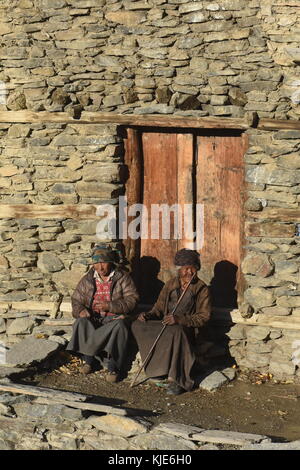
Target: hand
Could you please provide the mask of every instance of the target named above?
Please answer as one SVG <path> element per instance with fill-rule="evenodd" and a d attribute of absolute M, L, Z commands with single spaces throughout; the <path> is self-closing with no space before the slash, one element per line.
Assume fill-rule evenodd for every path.
<path fill-rule="evenodd" d="M 79 317 L 82 318 L 86 318 L 90 317 L 90 313 L 85 309 L 83 310 L 79 313 Z"/>
<path fill-rule="evenodd" d="M 178 323 L 176 318 L 172 315 L 166 315 L 163 320 L 163 322 L 162 320 L 163 325 L 170 326 Z"/>
<path fill-rule="evenodd" d="M 146 322 L 147 321 L 146 317 L 146 313 L 144 312 L 143 312 L 139 314 L 137 318 L 138 320 L 142 322 Z"/>
<path fill-rule="evenodd" d="M 94 310 L 99 313 L 102 311 L 102 312 L 109 311 L 110 307 L 109 309 L 109 302 L 105 302 L 101 301 L 103 302 L 99 302 L 94 305 Z"/>
<path fill-rule="evenodd" d="M 125 315 L 121 315 L 114 317 L 113 320 L 118 320 L 122 319 L 122 321 L 125 317 Z"/>

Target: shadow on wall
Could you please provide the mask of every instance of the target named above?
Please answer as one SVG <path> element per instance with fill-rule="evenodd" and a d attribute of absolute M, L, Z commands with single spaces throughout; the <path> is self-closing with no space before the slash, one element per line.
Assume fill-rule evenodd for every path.
<path fill-rule="evenodd" d="M 164 285 L 164 283 L 157 277 L 160 271 L 161 265 L 157 258 L 149 256 L 143 256 L 136 262 L 135 269 L 133 276 L 135 282 L 140 296 L 140 304 L 147 305 L 151 308 L 156 301 Z"/>
<path fill-rule="evenodd" d="M 214 271 L 214 277 L 212 278 L 210 286 L 212 298 L 212 303 L 214 307 L 231 308 L 237 308 L 237 300 L 236 279 L 238 267 L 227 260 L 223 260 L 215 264 Z"/>
<path fill-rule="evenodd" d="M 233 325 L 226 318 L 226 312 L 237 307 L 237 293 L 236 286 L 237 266 L 227 260 L 223 260 L 215 264 L 214 271 L 214 275 L 209 286 L 212 298 L 213 312 L 212 318 L 196 333 L 195 347 L 196 353 L 195 375 L 200 374 L 201 380 L 210 373 L 215 370 L 221 370 L 225 367 L 230 367 L 235 364 L 235 359 L 231 356 L 229 348 L 229 338 L 227 335 Z M 222 314 L 222 318 L 218 316 L 218 309 Z"/>

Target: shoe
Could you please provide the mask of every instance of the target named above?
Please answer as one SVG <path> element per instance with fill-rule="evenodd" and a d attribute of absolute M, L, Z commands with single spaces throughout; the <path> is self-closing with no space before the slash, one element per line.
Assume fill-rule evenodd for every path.
<path fill-rule="evenodd" d="M 105 379 L 107 380 L 105 381 L 112 383 L 116 383 L 118 379 L 118 375 L 117 372 L 111 372 L 109 371 L 106 375 Z"/>
<path fill-rule="evenodd" d="M 83 375 L 87 375 L 91 373 L 92 373 L 93 370 L 91 365 L 90 365 L 86 363 L 86 364 L 83 365 L 80 369 L 80 373 L 85 374 Z"/>
<path fill-rule="evenodd" d="M 167 392 L 165 392 L 169 395 L 179 395 L 183 393 L 184 393 L 185 390 L 176 383 L 175 382 L 171 382 L 167 388 Z"/>

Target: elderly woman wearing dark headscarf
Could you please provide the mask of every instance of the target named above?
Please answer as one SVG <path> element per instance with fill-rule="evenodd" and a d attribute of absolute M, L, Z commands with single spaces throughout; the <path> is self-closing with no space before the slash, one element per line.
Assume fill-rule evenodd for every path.
<path fill-rule="evenodd" d="M 167 393 L 177 395 L 185 391 L 190 391 L 193 387 L 193 381 L 190 376 L 191 370 L 195 360 L 193 344 L 194 340 L 194 329 L 202 327 L 210 318 L 211 304 L 209 290 L 205 283 L 196 276 L 197 272 L 200 268 L 200 256 L 195 250 L 181 249 L 175 256 L 174 263 L 178 268 L 178 275 L 167 282 L 163 288 L 156 303 L 150 312 L 140 314 L 138 318 L 132 325 L 132 330 L 137 342 L 143 362 L 162 329 L 162 324 L 167 326 L 159 339 L 149 360 L 145 365 L 145 373 L 149 377 L 167 376 L 169 381 Z M 188 288 L 174 315 L 170 314 L 174 308 L 181 294 L 192 278 L 195 273 L 195 276 Z"/>
<path fill-rule="evenodd" d="M 138 294 L 130 274 L 120 269 L 117 265 L 117 253 L 108 246 L 96 246 L 93 252 L 91 269 L 79 282 L 72 296 L 72 314 L 76 321 L 73 326 L 73 335 L 67 347 L 69 351 L 82 355 L 85 363 L 80 372 L 87 374 L 92 372 L 95 365 L 95 358 L 103 362 L 103 356 L 106 356 L 106 364 L 108 369 L 107 380 L 111 382 L 116 382 L 127 350 L 128 334 L 128 321 L 138 302 Z"/>

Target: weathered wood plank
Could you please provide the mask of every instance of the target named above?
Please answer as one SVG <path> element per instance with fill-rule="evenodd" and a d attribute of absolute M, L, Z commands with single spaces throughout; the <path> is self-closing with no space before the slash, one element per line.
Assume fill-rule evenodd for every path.
<path fill-rule="evenodd" d="M 70 401 L 73 402 L 83 402 L 87 401 L 88 397 L 87 395 L 80 394 L 76 392 L 69 392 L 47 388 L 35 386 L 17 384 L 13 383 L 8 384 L 0 382 L 0 390 L 10 392 L 42 397 L 51 399 L 50 398 L 62 400 L 66 402 Z"/>
<path fill-rule="evenodd" d="M 39 397 L 36 401 L 37 403 L 52 404 L 54 403 L 61 404 L 75 408 L 83 409 L 112 414 L 125 415 L 128 413 L 124 409 L 96 403 L 90 403 L 86 401 L 91 398 L 85 395 L 73 392 L 68 392 L 46 388 L 23 385 L 15 384 L 4 384 L 0 382 L 0 390 L 8 392 L 17 393 Z"/>
<path fill-rule="evenodd" d="M 265 221 L 253 222 L 245 222 L 245 235 L 248 236 L 255 237 L 282 238 L 292 238 L 295 236 L 296 228 L 294 224 L 289 224 L 283 223 L 280 219 L 279 222 L 275 221 L 271 221 L 263 222 Z"/>
<path fill-rule="evenodd" d="M 167 132 L 144 132 L 142 136 L 144 164 L 144 172 L 143 203 L 148 213 L 148 221 L 143 225 L 147 233 L 148 230 L 148 236 L 141 235 L 141 257 L 147 257 L 144 259 L 156 259 L 160 264 L 160 272 L 158 277 L 162 282 L 166 282 L 174 274 L 172 270 L 173 260 L 178 247 L 178 240 L 175 236 L 175 223 L 174 211 L 167 214 L 165 222 L 162 215 L 158 209 L 164 204 L 168 204 L 169 208 L 178 202 L 177 186 L 178 172 L 177 134 L 173 133 L 168 133 Z M 149 273 L 146 268 L 143 272 L 143 290 L 148 289 L 149 277 Z M 168 228 L 169 232 L 163 233 Z"/>
<path fill-rule="evenodd" d="M 43 325 L 50 326 L 68 326 L 72 325 L 75 320 L 76 319 L 71 318 L 69 319 L 54 319 L 56 320 L 49 319 L 44 321 Z"/>
<path fill-rule="evenodd" d="M 7 309 L 12 308 L 13 310 L 38 311 L 50 311 L 55 307 L 55 302 L 32 301 L 17 301 L 13 302 L 0 302 L 0 309 Z M 73 310 L 70 302 L 62 302 L 59 310 L 62 312 L 69 313 Z"/>
<path fill-rule="evenodd" d="M 96 214 L 97 206 L 90 204 L 66 205 L 48 205 L 26 204 L 18 204 L 14 205 L 10 204 L 0 204 L 0 218 L 23 218 L 46 219 L 68 218 L 75 219 L 96 219 Z"/>
<path fill-rule="evenodd" d="M 122 416 L 126 416 L 128 412 L 124 409 L 114 407 L 106 405 L 101 405 L 101 404 L 71 401 L 65 401 L 56 399 L 37 398 L 34 403 L 43 404 L 62 404 L 74 408 L 98 412 Z"/>
<path fill-rule="evenodd" d="M 127 131 L 127 138 L 124 140 L 125 152 L 124 160 L 128 171 L 128 178 L 125 185 L 125 195 L 126 193 L 128 208 L 135 204 L 142 202 L 142 176 L 143 178 L 142 162 L 141 137 L 139 132 L 134 129 L 129 128 Z M 140 240 L 129 237 L 127 231 L 130 224 L 136 216 L 130 216 L 127 211 L 126 218 L 127 216 L 127 227 L 123 226 L 123 231 L 122 235 L 123 241 L 125 247 L 126 257 L 130 263 L 133 271 L 135 272 L 139 261 L 140 249 Z"/>
<path fill-rule="evenodd" d="M 297 318 L 291 315 L 286 317 L 269 315 L 262 315 L 264 314 L 255 315 L 250 318 L 244 318 L 241 314 L 238 309 L 231 310 L 227 309 L 214 309 L 212 316 L 212 321 L 216 322 L 220 322 L 240 324 L 252 326 L 267 326 L 272 328 L 276 328 L 294 330 L 300 330 L 300 318 Z"/>
<path fill-rule="evenodd" d="M 260 129 L 267 130 L 289 129 L 300 130 L 300 121 L 293 120 L 260 119 L 257 124 L 254 119 L 247 116 L 243 119 L 239 118 L 195 117 L 185 117 L 174 115 L 125 115 L 113 113 L 87 112 L 82 113 L 80 119 L 75 119 L 69 114 L 65 112 L 49 112 L 45 111 L 39 112 L 35 112 L 27 110 L 22 110 L 18 111 L 0 111 L 0 123 L 37 123 L 46 122 L 55 123 L 102 124 L 112 123 L 128 126 L 174 127 L 193 128 L 213 128 L 246 129 L 252 126 L 256 126 Z"/>
<path fill-rule="evenodd" d="M 257 127 L 260 129 L 267 130 L 300 130 L 300 121 L 292 120 L 285 120 L 265 119 L 260 119 Z"/>
<path fill-rule="evenodd" d="M 218 322 L 228 321 L 226 322 L 233 323 L 249 325 L 256 325 L 269 326 L 279 328 L 284 328 L 294 330 L 300 330 L 300 318 L 298 319 L 292 316 L 284 317 L 260 315 L 247 319 L 243 318 L 238 310 L 222 309 L 215 308 L 212 316 L 212 320 Z M 11 304 L 14 310 L 25 310 L 30 311 L 41 310 L 39 311 L 51 310 L 54 302 L 35 302 L 25 301 L 23 302 L 14 302 L 10 304 L 3 302 L 0 302 L 0 308 L 8 308 Z M 45 320 L 44 325 L 60 326 L 68 326 L 73 323 L 73 319 L 71 317 L 70 320 L 66 319 Z M 71 312 L 71 304 L 67 302 L 61 304 L 60 310 L 64 312 Z"/>
<path fill-rule="evenodd" d="M 248 217 L 257 219 L 272 220 L 276 220 L 279 222 L 300 222 L 300 209 L 278 208 L 267 208 L 258 212 L 250 211 L 247 213 Z"/>
<path fill-rule="evenodd" d="M 111 113 L 87 112 L 82 113 L 80 119 L 75 119 L 65 112 L 36 112 L 25 110 L 19 111 L 0 111 L 0 122 L 11 123 L 40 123 L 44 122 L 61 123 L 94 124 L 118 124 L 126 126 L 140 126 L 163 127 L 201 128 L 215 128 L 244 129 L 248 129 L 250 125 L 249 120 L 237 118 L 195 117 L 186 117 L 170 115 L 124 115 Z"/>

